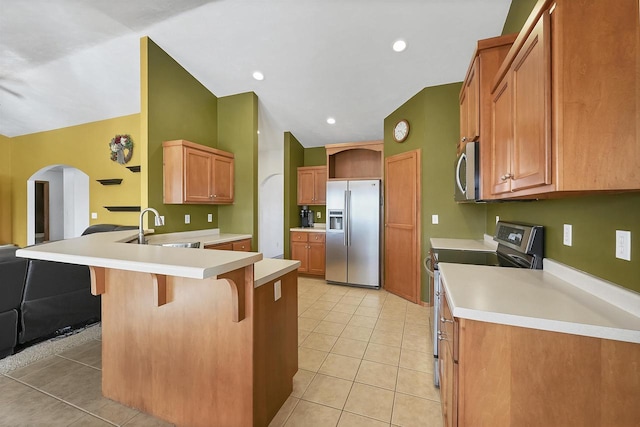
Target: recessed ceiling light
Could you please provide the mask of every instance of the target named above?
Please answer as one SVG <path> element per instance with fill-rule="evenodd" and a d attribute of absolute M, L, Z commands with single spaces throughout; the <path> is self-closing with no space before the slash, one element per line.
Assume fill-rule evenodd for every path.
<path fill-rule="evenodd" d="M 264 75 L 259 71 L 255 71 L 253 74 L 253 78 L 259 81 L 263 80 L 264 79 Z"/>
<path fill-rule="evenodd" d="M 400 39 L 400 40 L 395 41 L 393 44 L 393 50 L 397 52 L 401 52 L 405 50 L 406 48 L 406 43 L 405 41 Z"/>
<path fill-rule="evenodd" d="M 335 124 L 336 122 L 335 118 L 331 117 L 328 117 L 330 118 L 326 118 L 328 119 L 326 120 L 328 124 Z"/>

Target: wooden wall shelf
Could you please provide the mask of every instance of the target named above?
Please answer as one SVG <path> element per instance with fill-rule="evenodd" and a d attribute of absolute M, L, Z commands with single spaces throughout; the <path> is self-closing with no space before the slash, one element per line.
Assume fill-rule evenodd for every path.
<path fill-rule="evenodd" d="M 123 180 L 122 178 L 115 178 L 111 179 L 99 179 L 96 181 L 103 185 L 120 185 Z"/>
<path fill-rule="evenodd" d="M 132 172 L 137 173 L 141 171 L 141 166 L 139 165 L 135 165 L 137 166 L 129 166 L 125 167 L 128 169 Z"/>
<path fill-rule="evenodd" d="M 104 208 L 111 212 L 140 212 L 141 209 L 140 206 L 104 206 Z"/>

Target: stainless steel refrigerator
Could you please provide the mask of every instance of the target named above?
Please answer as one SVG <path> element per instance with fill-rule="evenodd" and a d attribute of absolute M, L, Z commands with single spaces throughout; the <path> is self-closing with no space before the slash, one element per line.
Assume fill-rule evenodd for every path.
<path fill-rule="evenodd" d="M 327 220 L 326 233 L 326 268 L 325 277 L 328 282 L 376 288 L 380 288 L 380 236 L 381 202 L 380 180 L 345 180 L 345 181 L 327 181 L 326 216 Z"/>

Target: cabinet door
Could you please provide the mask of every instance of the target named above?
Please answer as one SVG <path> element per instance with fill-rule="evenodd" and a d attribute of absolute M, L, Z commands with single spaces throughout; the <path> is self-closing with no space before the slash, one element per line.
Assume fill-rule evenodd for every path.
<path fill-rule="evenodd" d="M 297 205 L 309 205 L 313 204 L 314 192 L 314 172 L 310 170 L 298 170 L 298 198 Z"/>
<path fill-rule="evenodd" d="M 308 270 L 309 274 L 324 275 L 325 273 L 325 243 L 323 242 L 319 243 L 311 242 L 308 245 Z"/>
<path fill-rule="evenodd" d="M 204 203 L 210 203 L 212 192 L 211 184 L 212 164 L 212 156 L 208 153 L 190 148 L 184 148 L 185 163 L 184 174 L 184 186 L 185 202 Z"/>
<path fill-rule="evenodd" d="M 512 178 L 511 187 L 512 191 L 551 183 L 550 179 L 551 161 L 551 137 L 550 114 L 551 110 L 550 91 L 550 56 L 549 15 L 546 11 L 540 19 L 527 39 L 512 65 L 513 99 L 513 116 L 514 130 L 512 160 Z"/>
<path fill-rule="evenodd" d="M 326 205 L 326 189 L 327 173 L 326 168 L 315 170 L 314 183 L 314 190 L 313 205 Z"/>
<path fill-rule="evenodd" d="M 507 73 L 497 88 L 493 95 L 492 102 L 492 125 L 493 131 L 491 141 L 491 194 L 499 194 L 511 191 L 510 182 L 511 173 L 510 154 L 513 136 L 512 105 L 512 92 L 510 78 L 510 74 Z"/>
<path fill-rule="evenodd" d="M 212 199 L 214 203 L 232 203 L 234 198 L 234 160 L 226 157 L 214 155 L 212 157 L 213 166 L 212 179 Z"/>
<path fill-rule="evenodd" d="M 480 100 L 479 91 L 479 78 L 478 74 L 479 68 L 478 64 L 480 59 L 476 58 L 471 69 L 468 80 L 466 83 L 467 103 L 467 130 L 466 135 L 467 141 L 474 141 L 480 136 L 479 104 Z"/>
<path fill-rule="evenodd" d="M 300 261 L 301 263 L 300 267 L 298 268 L 298 272 L 308 272 L 309 270 L 308 253 L 307 242 L 291 241 L 291 259 Z"/>

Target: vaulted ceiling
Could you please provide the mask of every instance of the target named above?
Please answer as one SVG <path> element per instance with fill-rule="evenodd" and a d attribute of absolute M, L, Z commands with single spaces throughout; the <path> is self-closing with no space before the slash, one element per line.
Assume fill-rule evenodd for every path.
<path fill-rule="evenodd" d="M 219 97 L 253 90 L 259 97 L 261 111 L 283 130 L 291 131 L 304 146 L 311 147 L 340 142 L 382 139 L 383 119 L 424 87 L 463 80 L 477 40 L 500 35 L 510 6 L 510 0 L 170 0 L 0 0 L 0 134 L 11 137 L 140 112 L 139 38 L 147 35 L 212 92 Z M 392 50 L 392 43 L 399 39 L 407 41 L 406 51 L 398 53 Z M 264 73 L 265 79 L 259 82 L 251 76 L 256 69 Z M 327 117 L 335 118 L 336 124 L 328 125 Z"/>

